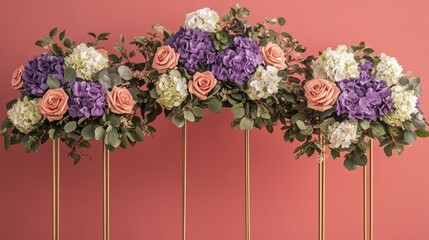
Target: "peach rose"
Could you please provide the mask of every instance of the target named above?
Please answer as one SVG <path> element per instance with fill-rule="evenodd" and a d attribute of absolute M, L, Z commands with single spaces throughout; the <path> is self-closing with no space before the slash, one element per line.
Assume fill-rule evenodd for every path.
<path fill-rule="evenodd" d="M 11 82 L 12 88 L 18 91 L 20 91 L 24 89 L 23 76 L 24 70 L 24 66 L 19 66 L 21 67 L 16 68 L 12 76 Z"/>
<path fill-rule="evenodd" d="M 307 82 L 304 87 L 306 97 L 308 101 L 307 104 L 309 108 L 322 112 L 332 108 L 336 101 L 339 95 L 340 91 L 336 84 L 327 80 L 321 79 L 314 79 Z"/>
<path fill-rule="evenodd" d="M 196 96 L 200 99 L 202 100 L 206 100 L 207 98 L 208 93 L 214 88 L 217 83 L 217 81 L 211 72 L 207 71 L 202 73 L 200 72 L 196 72 L 192 80 L 188 82 L 188 88 L 190 93 Z"/>
<path fill-rule="evenodd" d="M 103 57 L 108 58 L 108 53 L 105 49 L 101 48 L 97 49 L 97 50 Z"/>
<path fill-rule="evenodd" d="M 55 120 L 61 120 L 68 109 L 68 107 L 67 103 L 69 98 L 65 91 L 61 88 L 56 88 L 58 89 L 50 89 L 44 94 L 42 98 L 38 103 L 39 109 L 43 116 L 44 116 L 51 122 Z"/>
<path fill-rule="evenodd" d="M 287 67 L 285 62 L 286 62 L 285 52 L 276 44 L 272 43 L 268 43 L 267 45 L 261 47 L 260 50 L 264 58 L 265 64 L 268 65 L 275 67 L 279 70 L 283 70 Z"/>
<path fill-rule="evenodd" d="M 136 102 L 132 97 L 131 93 L 130 92 L 127 88 L 119 87 L 114 86 L 112 90 L 109 92 L 107 92 L 107 102 L 110 110 L 115 113 L 120 114 L 130 114 L 134 113 L 133 109 Z"/>
<path fill-rule="evenodd" d="M 160 73 L 165 73 L 167 69 L 173 69 L 177 66 L 180 54 L 175 52 L 174 49 L 169 46 L 162 46 L 157 48 L 157 52 L 155 53 L 154 60 L 152 66 L 152 67 Z"/>

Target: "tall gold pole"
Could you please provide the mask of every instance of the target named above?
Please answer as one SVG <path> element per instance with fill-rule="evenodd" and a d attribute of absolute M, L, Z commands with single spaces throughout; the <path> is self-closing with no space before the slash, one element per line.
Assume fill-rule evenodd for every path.
<path fill-rule="evenodd" d="M 373 240 L 373 213 L 374 209 L 373 200 L 373 189 L 374 191 L 373 184 L 373 176 L 374 156 L 373 139 L 371 139 L 370 142 L 370 148 L 369 167 L 369 175 L 370 173 L 369 180 L 369 197 L 370 201 L 369 206 L 369 213 L 370 217 L 369 222 L 369 239 L 372 240 Z"/>
<path fill-rule="evenodd" d="M 60 139 L 54 139 L 52 147 L 53 147 L 52 164 L 52 240 L 60 240 L 60 212 L 59 208 L 60 200 L 59 195 L 60 195 L 59 191 L 60 187 Z"/>
<path fill-rule="evenodd" d="M 319 222 L 318 231 L 318 239 L 320 240 L 324 240 L 325 238 L 325 174 L 325 163 L 326 157 L 325 152 L 325 148 L 323 136 L 324 135 L 320 134 L 319 139 L 320 143 L 322 147 L 322 151 L 319 157 L 318 166 L 318 178 L 319 176 L 318 183 L 319 183 L 318 190 L 319 195 L 318 198 L 318 218 L 319 216 L 318 224 Z"/>
<path fill-rule="evenodd" d="M 250 135 L 249 130 L 246 130 L 245 133 L 245 238 L 246 240 L 250 240 L 251 233 L 250 230 L 250 148 L 249 139 Z"/>
<path fill-rule="evenodd" d="M 367 221 L 368 217 L 367 215 L 368 213 L 367 200 L 368 202 L 367 194 L 368 190 L 367 189 L 367 166 L 365 166 L 361 169 L 363 169 L 363 237 L 364 235 L 363 239 L 366 240 L 368 239 L 368 232 L 367 227 L 368 229 L 368 225 Z"/>
<path fill-rule="evenodd" d="M 103 240 L 109 240 L 110 238 L 110 231 L 109 227 L 110 221 L 109 222 L 110 214 L 109 216 L 110 203 L 109 198 L 110 192 L 109 194 L 110 188 L 110 159 L 109 152 L 104 143 L 103 141 L 102 158 L 103 156 L 102 163 L 102 167 L 103 189 Z"/>
<path fill-rule="evenodd" d="M 187 203 L 187 126 L 186 119 L 183 127 L 182 130 L 182 240 L 186 240 L 186 223 Z"/>

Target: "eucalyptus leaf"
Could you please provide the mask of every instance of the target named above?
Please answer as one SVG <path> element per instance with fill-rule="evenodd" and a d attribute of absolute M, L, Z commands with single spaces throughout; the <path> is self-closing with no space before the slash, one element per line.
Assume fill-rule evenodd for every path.
<path fill-rule="evenodd" d="M 95 129 L 92 125 L 88 125 L 84 127 L 81 132 L 82 137 L 86 140 L 90 140 L 94 138 L 95 134 Z"/>
<path fill-rule="evenodd" d="M 243 108 L 240 108 L 233 110 L 234 118 L 237 119 L 243 118 L 245 115 L 245 109 Z"/>
<path fill-rule="evenodd" d="M 77 76 L 76 73 L 75 69 L 71 68 L 66 68 L 64 71 L 64 78 L 66 82 L 71 82 L 75 81 Z"/>
<path fill-rule="evenodd" d="M 221 111 L 222 107 L 222 103 L 216 99 L 214 99 L 210 101 L 209 100 L 208 107 L 211 112 L 217 113 Z"/>
<path fill-rule="evenodd" d="M 95 139 L 98 140 L 103 140 L 105 137 L 106 132 L 103 126 L 97 126 L 99 127 L 95 128 L 94 135 Z"/>
<path fill-rule="evenodd" d="M 192 109 L 193 114 L 197 117 L 203 117 L 204 115 L 204 110 L 200 107 L 196 106 L 195 105 Z"/>
<path fill-rule="evenodd" d="M 77 125 L 76 121 L 72 121 L 68 122 L 64 127 L 64 131 L 67 133 L 70 133 L 74 131 L 77 127 Z"/>
<path fill-rule="evenodd" d="M 193 113 L 190 111 L 184 111 L 184 118 L 189 121 L 192 122 L 196 121 L 195 120 L 195 117 Z"/>
<path fill-rule="evenodd" d="M 357 167 L 358 166 L 354 164 L 352 159 L 350 158 L 346 158 L 343 163 L 346 168 L 350 171 L 355 170 Z"/>
<path fill-rule="evenodd" d="M 429 137 L 429 131 L 421 129 L 416 130 L 415 132 L 418 137 L 425 138 Z"/>
<path fill-rule="evenodd" d="M 121 78 L 125 80 L 131 80 L 133 76 L 133 74 L 131 70 L 127 66 L 123 65 L 122 65 L 118 68 L 118 72 Z"/>
<path fill-rule="evenodd" d="M 416 140 L 417 136 L 415 132 L 410 130 L 406 130 L 404 134 L 404 139 L 406 143 L 410 144 L 414 142 Z"/>
<path fill-rule="evenodd" d="M 285 18 L 281 17 L 279 17 L 278 20 L 279 25 L 281 26 L 285 25 L 286 21 Z"/>
<path fill-rule="evenodd" d="M 114 128 L 106 134 L 106 138 L 108 143 L 109 144 L 113 147 L 115 148 L 119 146 L 121 142 L 121 140 L 119 136 L 118 132 L 116 128 Z"/>
<path fill-rule="evenodd" d="M 249 130 L 253 128 L 254 124 L 254 120 L 250 118 L 246 117 L 245 117 L 241 119 L 240 124 L 240 129 L 243 130 Z"/>
<path fill-rule="evenodd" d="M 61 86 L 59 80 L 53 77 L 49 77 L 47 80 L 47 84 L 50 89 L 55 89 L 60 87 Z"/>

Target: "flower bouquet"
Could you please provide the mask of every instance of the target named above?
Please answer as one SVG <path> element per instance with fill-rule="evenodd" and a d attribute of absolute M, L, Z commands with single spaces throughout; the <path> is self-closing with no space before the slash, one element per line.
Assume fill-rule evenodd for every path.
<path fill-rule="evenodd" d="M 238 5 L 220 18 L 216 12 L 207 8 L 201 9 L 186 15 L 184 26 L 175 34 L 160 25 L 154 26 L 156 33 L 149 33 L 149 37 L 141 36 L 135 37 L 132 43 L 136 45 L 137 51 L 143 55 L 145 62 L 132 64 L 134 70 L 142 73 L 147 83 L 148 90 L 156 103 L 148 108 L 160 114 L 163 105 L 166 117 L 171 118 L 174 124 L 180 127 L 187 121 L 196 122 L 200 121 L 204 114 L 204 109 L 208 109 L 212 112 L 219 112 L 224 108 L 230 108 L 234 115 L 234 120 L 231 125 L 232 128 L 238 127 L 243 130 L 248 130 L 254 127 L 261 128 L 265 127 L 272 133 L 273 124 L 279 120 L 281 99 L 286 87 L 285 82 L 288 77 L 300 77 L 309 66 L 302 63 L 301 53 L 306 49 L 287 33 L 275 31 L 285 24 L 285 18 L 266 19 L 266 22 L 249 25 L 247 19 L 250 13 L 247 8 Z"/>
<path fill-rule="evenodd" d="M 293 84 L 291 92 L 299 99 L 293 106 L 289 105 L 289 112 L 284 114 L 285 119 L 291 120 L 283 128 L 285 132 L 285 140 L 292 141 L 296 139 L 304 143 L 296 148 L 297 158 L 303 155 L 311 156 L 315 151 L 322 152 L 322 143 L 328 146 L 334 159 L 345 153 L 344 166 L 351 171 L 358 166 L 364 166 L 367 161 L 366 152 L 369 145 L 369 139 L 376 139 L 383 148 L 386 155 L 391 156 L 393 150 L 400 155 L 404 150 L 404 146 L 413 143 L 417 137 L 429 137 L 429 132 L 425 130 L 427 124 L 420 109 L 419 97 L 422 91 L 419 85 L 420 79 L 416 77 L 411 77 L 411 72 L 403 73 L 403 69 L 396 59 L 385 54 L 373 55 L 374 51 L 363 42 L 350 48 L 341 45 L 334 49 L 329 48 L 316 59 L 308 58 L 313 61 L 313 74 L 299 84 Z M 312 138 L 313 133 L 322 136 L 319 142 Z"/>
<path fill-rule="evenodd" d="M 65 37 L 65 30 L 58 34 L 58 41 L 53 40 L 57 34 L 57 28 L 53 28 L 49 34 L 37 41 L 36 45 L 44 48 L 45 52 L 31 59 L 23 66 L 18 67 L 12 75 L 12 87 L 22 94 L 19 98 L 8 103 L 7 119 L 3 121 L 1 134 L 6 138 L 4 142 L 6 150 L 11 144 L 22 143 L 27 151 L 37 151 L 39 145 L 44 143 L 49 139 L 62 139 L 71 150 L 69 154 L 77 164 L 81 157 L 79 149 L 90 147 L 90 139 L 103 140 L 107 148 L 111 151 L 118 147 L 126 147 L 128 141 L 132 146 L 138 141 L 142 141 L 145 135 L 155 130 L 147 125 L 148 121 L 144 121 L 136 115 L 136 111 L 144 102 L 140 95 L 144 94 L 139 88 L 139 83 L 133 79 L 133 75 L 130 69 L 124 65 L 109 63 L 109 58 L 118 59 L 114 54 L 108 55 L 106 50 L 97 47 L 100 41 L 107 40 L 109 33 L 98 34 L 88 33 L 94 38 L 92 42 L 79 44 Z"/>

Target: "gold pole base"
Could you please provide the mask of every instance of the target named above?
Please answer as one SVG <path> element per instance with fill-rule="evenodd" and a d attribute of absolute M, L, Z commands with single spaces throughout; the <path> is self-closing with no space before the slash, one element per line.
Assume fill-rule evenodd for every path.
<path fill-rule="evenodd" d="M 109 213 L 110 205 L 110 198 L 109 200 L 110 192 L 110 159 L 109 150 L 108 150 L 103 141 L 102 152 L 102 165 L 103 197 L 103 240 L 109 240 L 110 238 L 110 231 L 109 227 L 110 223 L 110 217 Z"/>

